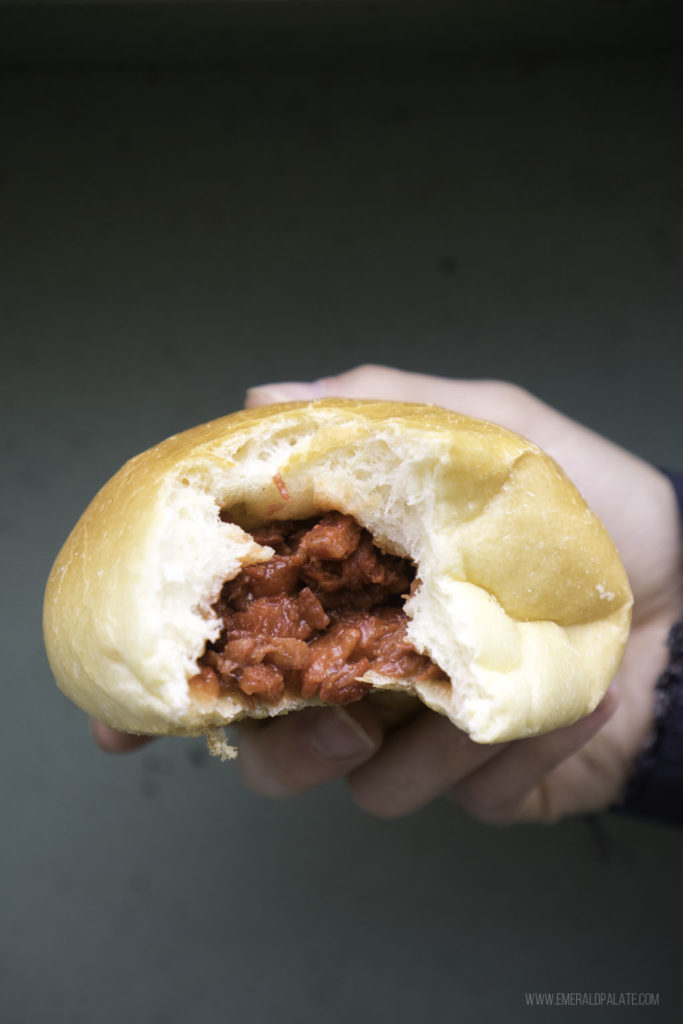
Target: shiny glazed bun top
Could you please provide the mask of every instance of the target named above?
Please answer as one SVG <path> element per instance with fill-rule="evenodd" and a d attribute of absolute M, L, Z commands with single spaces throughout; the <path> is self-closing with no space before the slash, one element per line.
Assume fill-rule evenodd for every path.
<path fill-rule="evenodd" d="M 241 718 L 276 715 L 322 701 L 288 689 L 279 700 L 244 699 L 240 692 L 224 691 L 211 700 L 198 698 L 190 684 L 207 643 L 218 641 L 222 625 L 216 606 L 224 585 L 248 566 L 269 561 L 275 551 L 250 535 L 271 522 L 307 519 L 334 510 L 354 518 L 381 551 L 411 561 L 416 578 L 404 606 L 409 643 L 438 666 L 437 678 L 396 677 L 369 670 L 362 678 L 376 690 L 410 693 L 481 742 L 507 741 L 570 724 L 596 707 L 617 669 L 628 635 L 632 599 L 627 578 L 609 535 L 555 462 L 530 442 L 498 426 L 433 406 L 329 399 L 240 412 L 178 434 L 129 461 L 97 494 L 65 543 L 52 570 L 45 595 L 44 634 L 50 664 L 61 689 L 82 708 L 114 729 L 149 734 L 201 734 Z"/>

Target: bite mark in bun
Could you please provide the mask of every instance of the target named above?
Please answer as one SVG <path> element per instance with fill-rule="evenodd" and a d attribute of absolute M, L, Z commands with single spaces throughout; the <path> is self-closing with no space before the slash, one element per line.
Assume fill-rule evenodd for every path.
<path fill-rule="evenodd" d="M 59 686 L 82 708 L 114 729 L 144 734 L 209 734 L 234 720 L 283 714 L 313 704 L 336 703 L 378 694 L 412 695 L 481 742 L 503 742 L 567 725 L 595 708 L 617 669 L 628 635 L 632 598 L 625 572 L 607 532 L 554 461 L 525 439 L 493 424 L 434 407 L 383 402 L 330 399 L 247 410 L 178 434 L 127 463 L 93 500 L 68 539 L 53 568 L 45 595 L 44 630 L 48 657 Z"/>
<path fill-rule="evenodd" d="M 381 552 L 352 517 L 332 510 L 316 520 L 276 522 L 254 532 L 253 539 L 276 550 L 270 561 L 244 568 L 234 580 L 227 581 L 215 606 L 224 626 L 217 641 L 209 644 L 198 662 L 199 673 L 188 681 L 196 699 L 215 700 L 228 691 L 245 702 L 245 707 L 255 708 L 255 700 L 277 702 L 287 693 L 309 699 L 318 696 L 324 703 L 347 704 L 368 695 L 373 685 L 364 678 L 371 671 L 395 679 L 446 678 L 429 658 L 419 654 L 406 638 L 408 620 L 402 606 L 414 582 L 414 568 L 408 560 Z"/>

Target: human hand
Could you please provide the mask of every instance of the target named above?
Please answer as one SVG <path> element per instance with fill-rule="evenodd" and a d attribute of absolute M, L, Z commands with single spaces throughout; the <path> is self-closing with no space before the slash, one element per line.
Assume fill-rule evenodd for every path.
<path fill-rule="evenodd" d="M 608 695 L 591 715 L 569 727 L 539 737 L 493 746 L 475 744 L 443 717 L 425 709 L 409 723 L 386 735 L 374 710 L 364 702 L 333 709 L 313 709 L 273 721 L 241 726 L 238 766 L 248 786 L 270 796 L 289 795 L 344 775 L 355 801 L 368 812 L 385 818 L 413 812 L 443 794 L 479 819 L 499 823 L 527 820 L 553 821 L 565 815 L 600 810 L 615 801 L 651 728 L 654 684 L 667 661 L 665 641 L 669 626 L 678 616 L 681 598 L 680 569 L 681 542 L 676 501 L 669 481 L 653 467 L 554 410 L 515 385 L 493 381 L 454 381 L 369 366 L 310 384 L 279 384 L 251 390 L 246 405 L 330 396 L 430 402 L 496 422 L 530 438 L 558 461 L 611 532 L 627 569 L 635 597 L 633 627 L 622 664 Z M 92 731 L 100 744 L 110 750 L 134 749 L 146 739 L 115 734 L 96 723 Z"/>

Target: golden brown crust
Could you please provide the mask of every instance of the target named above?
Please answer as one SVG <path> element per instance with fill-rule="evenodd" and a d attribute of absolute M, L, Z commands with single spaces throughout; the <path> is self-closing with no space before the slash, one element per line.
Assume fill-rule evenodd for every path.
<path fill-rule="evenodd" d="M 178 434 L 128 462 L 94 498 L 59 554 L 46 589 L 44 617 L 47 654 L 60 687 L 80 705 L 113 727 L 135 732 L 199 733 L 241 717 L 285 712 L 304 703 L 252 709 L 228 697 L 217 706 L 201 706 L 188 695 L 187 681 L 206 640 L 218 634 L 212 606 L 223 582 L 247 564 L 270 557 L 242 528 L 220 521 L 218 512 L 226 506 L 245 529 L 273 518 L 302 518 L 334 507 L 355 516 L 384 548 L 415 560 L 423 588 L 406 606 L 413 643 L 440 664 L 453 680 L 448 687 L 377 678 L 374 685 L 413 694 L 485 743 L 537 733 L 573 721 L 596 705 L 616 670 L 629 631 L 631 597 L 628 581 L 610 537 L 558 466 L 530 442 L 495 425 L 432 406 L 330 399 L 312 403 L 293 403 L 240 412 Z"/>

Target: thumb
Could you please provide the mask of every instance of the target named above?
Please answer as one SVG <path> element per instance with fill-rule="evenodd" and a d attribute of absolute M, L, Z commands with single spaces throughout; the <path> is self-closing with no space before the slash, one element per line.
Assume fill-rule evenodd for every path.
<path fill-rule="evenodd" d="M 245 408 L 253 408 L 281 402 L 312 400 L 323 396 L 325 392 L 323 382 L 290 382 L 267 384 L 248 389 L 245 401 Z"/>

